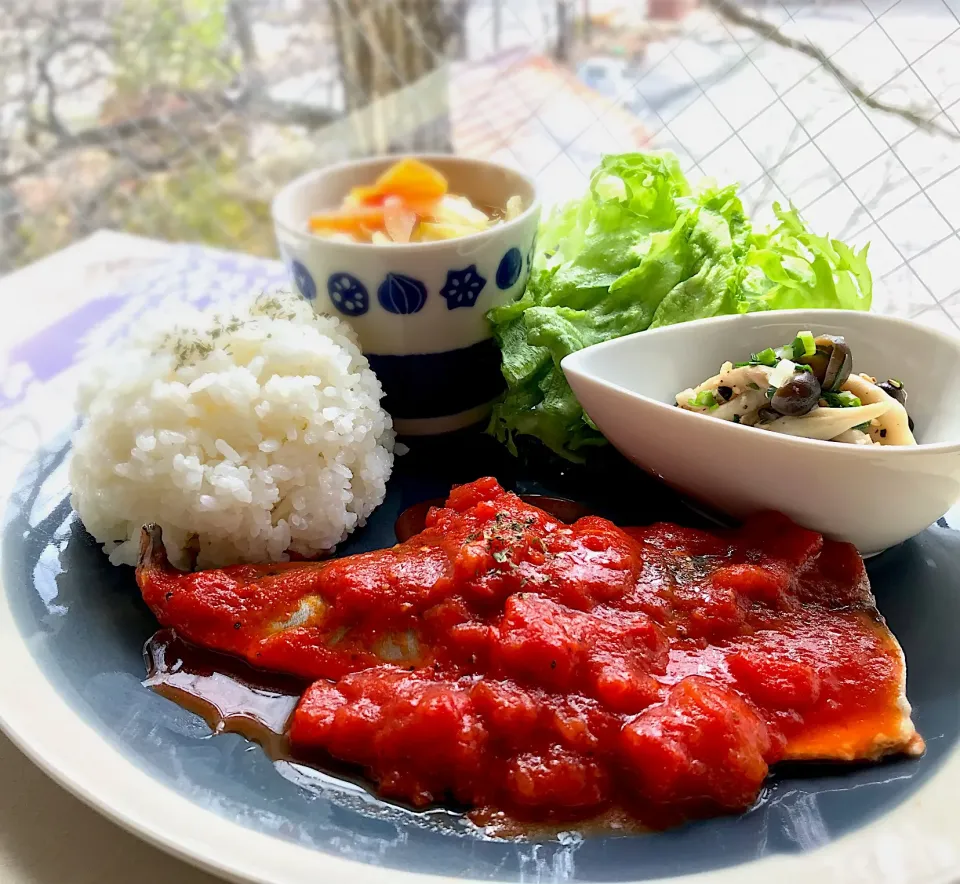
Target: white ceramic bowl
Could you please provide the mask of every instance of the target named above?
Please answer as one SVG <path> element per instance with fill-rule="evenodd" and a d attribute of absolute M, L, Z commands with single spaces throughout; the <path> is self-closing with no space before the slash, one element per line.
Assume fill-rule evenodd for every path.
<path fill-rule="evenodd" d="M 573 353 L 563 360 L 562 368 L 585 411 L 611 443 L 636 464 L 694 498 L 737 517 L 761 510 L 779 510 L 803 525 L 833 538 L 852 541 L 864 555 L 874 554 L 922 531 L 960 501 L 960 340 L 912 322 L 874 314 L 825 310 L 770 312 L 708 319 L 634 334 Z M 789 437 L 726 422 L 675 407 L 675 394 L 714 375 L 725 360 L 737 361 L 768 346 L 781 346 L 803 329 L 844 336 L 853 351 L 854 371 L 901 379 L 909 393 L 907 408 L 915 422 L 916 448 L 864 447 Z"/>
<path fill-rule="evenodd" d="M 419 156 L 447 176 L 451 192 L 465 195 L 480 207 L 503 207 L 511 196 L 520 195 L 525 209 L 520 217 L 471 236 L 439 242 L 381 245 L 339 242 L 319 237 L 307 231 L 310 213 L 337 206 L 353 186 L 369 184 L 398 157 L 384 157 L 350 162 L 313 171 L 287 184 L 273 200 L 272 212 L 279 249 L 300 292 L 320 311 L 349 321 L 386 393 L 384 404 L 401 433 L 418 434 L 449 431 L 481 420 L 503 388 L 499 354 L 485 316 L 490 308 L 520 297 L 527 279 L 541 207 L 531 179 L 495 163 L 443 155 Z"/>

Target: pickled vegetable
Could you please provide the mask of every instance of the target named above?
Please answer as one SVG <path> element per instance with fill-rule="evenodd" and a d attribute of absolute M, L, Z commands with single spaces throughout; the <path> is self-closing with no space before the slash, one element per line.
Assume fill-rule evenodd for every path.
<path fill-rule="evenodd" d="M 407 243 L 451 239 L 478 233 L 500 222 L 513 220 L 525 210 L 520 196 L 512 196 L 499 211 L 488 212 L 476 206 L 465 196 L 449 193 L 447 180 L 437 169 L 415 158 L 403 158 L 383 172 L 372 185 L 354 186 L 338 208 L 314 212 L 309 218 L 308 227 L 311 232 L 325 238 L 377 244 Z"/>

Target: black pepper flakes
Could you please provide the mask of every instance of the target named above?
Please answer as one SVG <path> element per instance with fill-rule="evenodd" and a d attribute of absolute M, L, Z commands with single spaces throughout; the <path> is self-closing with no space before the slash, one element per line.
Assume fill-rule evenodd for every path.
<path fill-rule="evenodd" d="M 237 630 L 241 629 L 242 625 L 240 621 L 236 621 L 234 624 L 234 629 Z"/>
<path fill-rule="evenodd" d="M 165 595 L 165 599 L 169 601 L 169 600 L 173 598 L 174 594 L 172 591 L 168 591 Z"/>

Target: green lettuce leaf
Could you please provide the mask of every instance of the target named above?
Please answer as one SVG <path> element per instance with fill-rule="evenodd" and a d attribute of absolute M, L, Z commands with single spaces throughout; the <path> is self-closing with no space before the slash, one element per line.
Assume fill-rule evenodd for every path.
<path fill-rule="evenodd" d="M 619 336 L 661 326 L 718 315 L 804 307 L 868 310 L 872 295 L 872 279 L 867 262 L 867 245 L 857 252 L 841 241 L 810 233 L 792 205 L 787 211 L 774 204 L 778 225 L 770 232 L 754 232 L 733 184 L 721 188 L 709 181 L 693 189 L 671 153 L 633 153 L 604 157 L 592 174 L 586 197 L 557 208 L 542 221 L 530 279 L 521 299 L 488 312 L 502 354 L 502 370 L 509 389 L 494 410 L 489 430 L 515 452 L 515 434 L 534 436 L 569 460 L 583 460 L 586 449 L 606 442 L 579 406 L 560 368 L 560 361 L 571 352 Z"/>

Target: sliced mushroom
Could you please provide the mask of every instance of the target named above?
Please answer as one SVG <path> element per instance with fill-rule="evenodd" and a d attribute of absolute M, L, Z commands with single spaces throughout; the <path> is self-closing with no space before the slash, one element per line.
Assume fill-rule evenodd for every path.
<path fill-rule="evenodd" d="M 874 444 L 869 433 L 859 429 L 853 428 L 833 438 L 831 441 L 850 444 L 870 446 Z"/>
<path fill-rule="evenodd" d="M 910 429 L 908 415 L 903 405 L 884 391 L 879 385 L 872 383 L 861 375 L 851 375 L 844 384 L 843 388 L 859 398 L 864 405 L 883 404 L 886 408 L 877 425 L 870 428 L 870 434 L 873 441 L 883 445 L 904 446 L 917 445 L 916 439 Z M 834 410 L 853 410 L 851 409 L 830 409 Z"/>
<path fill-rule="evenodd" d="M 851 429 L 880 417 L 889 409 L 889 405 L 882 402 L 847 408 L 831 408 L 817 407 L 806 415 L 783 417 L 769 423 L 757 424 L 758 428 L 777 433 L 824 441 L 831 440 Z"/>
<path fill-rule="evenodd" d="M 892 378 L 885 381 L 877 382 L 877 386 L 905 407 L 908 399 L 908 393 L 902 383 L 898 380 Z"/>
<path fill-rule="evenodd" d="M 853 364 L 852 353 L 842 336 L 820 335 L 815 340 L 816 351 L 812 356 L 799 358 L 799 362 L 810 366 L 814 374 L 820 382 L 824 391 L 839 391 L 851 373 Z"/>
<path fill-rule="evenodd" d="M 784 416 L 798 416 L 806 414 L 816 407 L 821 395 L 821 385 L 813 373 L 805 370 L 794 374 L 777 388 L 770 402 L 770 407 L 775 411 Z"/>
<path fill-rule="evenodd" d="M 720 368 L 720 372 L 696 387 L 692 387 L 677 394 L 677 405 L 689 411 L 694 411 L 727 421 L 739 419 L 747 423 L 767 402 L 767 392 L 771 369 L 764 365 L 745 365 L 735 368 L 732 362 L 725 362 Z M 712 408 L 694 405 L 693 400 L 705 390 L 717 394 L 714 401 L 719 403 Z M 730 396 L 725 395 L 727 390 L 720 391 L 723 386 L 730 390 Z"/>
<path fill-rule="evenodd" d="M 756 414 L 757 410 L 767 402 L 767 398 L 765 388 L 759 389 L 745 388 L 729 401 L 718 407 L 715 411 L 711 412 L 711 416 L 725 420 L 732 421 L 737 417 L 742 421 Z"/>

